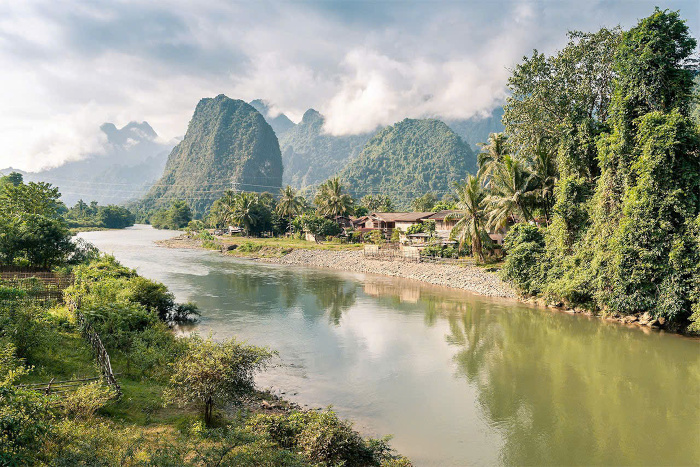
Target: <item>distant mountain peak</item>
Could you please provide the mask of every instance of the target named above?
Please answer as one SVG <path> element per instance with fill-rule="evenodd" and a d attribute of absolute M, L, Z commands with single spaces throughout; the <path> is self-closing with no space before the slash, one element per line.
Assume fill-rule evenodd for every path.
<path fill-rule="evenodd" d="M 268 101 L 261 99 L 255 99 L 248 104 L 254 108 L 260 113 L 261 113 L 270 126 L 272 127 L 279 140 L 283 135 L 296 126 L 294 122 L 289 119 L 285 114 L 280 113 L 273 117 L 270 111 L 270 105 Z"/>
<path fill-rule="evenodd" d="M 152 141 L 156 140 L 158 136 L 154 129 L 146 121 L 140 122 L 132 121 L 120 129 L 116 127 L 116 125 L 110 122 L 106 122 L 100 126 L 101 131 L 107 135 L 108 142 L 114 145 L 122 145 L 126 144 L 128 140 L 132 140 L 133 142 Z"/>
<path fill-rule="evenodd" d="M 304 114 L 302 118 L 302 124 L 312 124 L 318 122 L 323 123 L 324 119 L 323 115 L 314 109 L 308 109 Z"/>

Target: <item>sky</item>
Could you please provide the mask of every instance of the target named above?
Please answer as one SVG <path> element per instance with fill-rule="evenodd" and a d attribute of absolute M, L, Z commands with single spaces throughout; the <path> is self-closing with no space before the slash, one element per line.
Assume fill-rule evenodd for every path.
<path fill-rule="evenodd" d="M 130 121 L 148 121 L 164 142 L 183 135 L 198 100 L 220 94 L 249 101 L 260 97 L 270 103 L 274 113 L 283 112 L 297 122 L 308 108 L 315 108 L 326 116 L 325 131 L 336 135 L 361 133 L 411 117 L 467 118 L 486 114 L 505 101 L 508 70 L 534 49 L 551 54 L 565 45 L 567 30 L 595 31 L 603 26 L 629 28 L 658 7 L 679 10 L 696 38 L 700 32 L 700 4 L 697 0 L 651 1 L 550 0 L 546 1 L 441 1 L 437 0 L 335 1 L 142 1 L 0 0 L 0 166 L 33 171 L 104 152 L 105 136 L 98 128 L 104 121 L 123 126 Z"/>

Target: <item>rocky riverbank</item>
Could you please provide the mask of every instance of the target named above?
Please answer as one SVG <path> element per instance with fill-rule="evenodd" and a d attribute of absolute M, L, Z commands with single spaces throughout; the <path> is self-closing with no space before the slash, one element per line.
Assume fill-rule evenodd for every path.
<path fill-rule="evenodd" d="M 361 251 L 332 251 L 296 249 L 281 257 L 273 257 L 257 258 L 258 261 L 280 264 L 316 267 L 405 278 L 442 286 L 466 290 L 486 296 L 497 297 L 516 298 L 515 292 L 495 274 L 478 267 L 441 264 L 378 260 L 365 257 Z"/>
<path fill-rule="evenodd" d="M 354 250 L 334 250 L 291 248 L 261 248 L 252 250 L 227 244 L 222 241 L 219 246 L 224 254 L 240 257 L 245 257 L 262 262 L 278 264 L 325 268 L 353 272 L 375 274 L 411 279 L 431 284 L 465 290 L 486 296 L 494 297 L 517 298 L 515 291 L 505 283 L 493 272 L 474 266 L 380 260 L 365 257 L 362 251 Z M 204 248 L 201 240 L 184 235 L 160 242 L 162 246 L 174 248 Z"/>

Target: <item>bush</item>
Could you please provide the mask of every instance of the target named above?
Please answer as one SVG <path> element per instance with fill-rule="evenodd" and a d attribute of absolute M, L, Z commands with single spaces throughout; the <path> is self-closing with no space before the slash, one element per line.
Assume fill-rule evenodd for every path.
<path fill-rule="evenodd" d="M 393 456 L 386 440 L 364 439 L 354 430 L 349 422 L 339 419 L 332 410 L 320 412 L 294 411 L 287 415 L 275 415 L 259 414 L 248 420 L 247 425 L 255 432 L 268 436 L 282 447 L 295 452 L 301 452 L 309 461 L 323 465 L 364 466 L 377 466 L 396 461 L 396 465 L 411 465 L 408 461 L 402 458 Z"/>
<path fill-rule="evenodd" d="M 63 394 L 59 399 L 61 408 L 66 415 L 75 418 L 87 419 L 92 418 L 96 411 L 105 406 L 107 402 L 115 396 L 114 390 L 100 382 L 95 382 L 80 386 L 76 389 Z"/>
<path fill-rule="evenodd" d="M 44 442 L 52 433 L 52 418 L 47 398 L 34 391 L 25 390 L 16 386 L 19 379 L 29 372 L 15 355 L 14 347 L 0 339 L 0 465 L 7 466 L 34 465 L 37 461 L 37 457 Z"/>
<path fill-rule="evenodd" d="M 375 244 L 380 245 L 386 242 L 386 239 L 382 231 L 378 230 L 374 230 L 367 232 L 364 236 L 364 241 L 367 243 L 371 243 Z"/>
<path fill-rule="evenodd" d="M 538 227 L 524 223 L 516 225 L 509 231 L 504 240 L 504 248 L 507 255 L 501 271 L 502 278 L 511 283 L 522 293 L 528 295 L 535 295 L 541 292 L 544 283 L 543 268 L 545 261 L 545 242 L 543 233 Z"/>

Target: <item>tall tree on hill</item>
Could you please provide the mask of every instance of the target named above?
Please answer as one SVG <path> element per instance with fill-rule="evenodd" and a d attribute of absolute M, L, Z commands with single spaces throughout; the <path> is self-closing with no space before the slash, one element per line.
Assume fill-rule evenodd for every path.
<path fill-rule="evenodd" d="M 353 212 L 354 202 L 352 198 L 349 194 L 343 192 L 343 186 L 337 176 L 328 180 L 320 186 L 314 201 L 317 206 L 318 214 L 332 218 L 348 215 Z"/>

